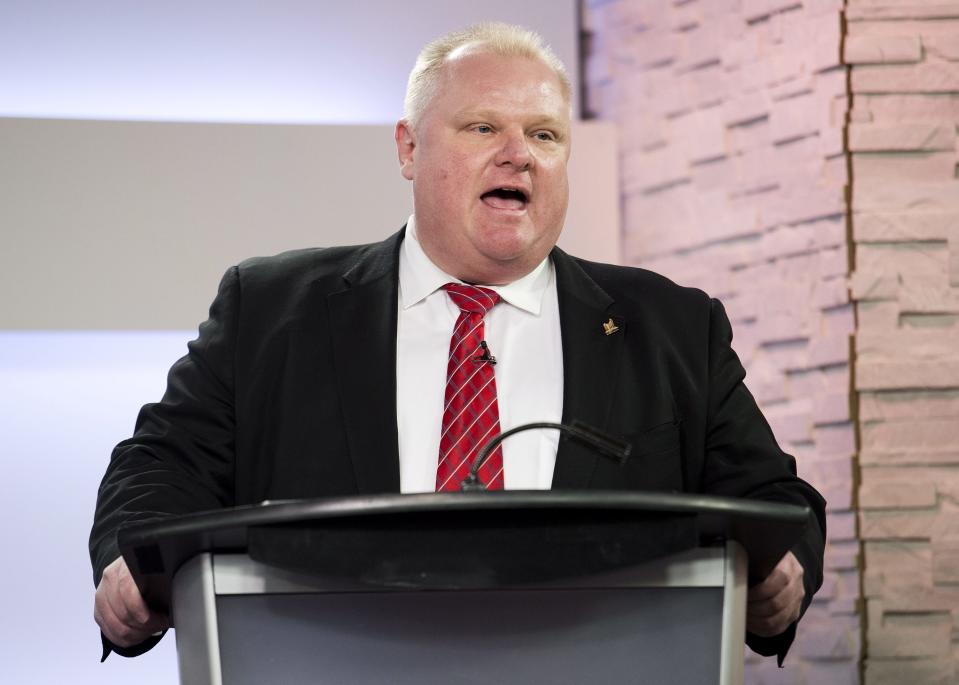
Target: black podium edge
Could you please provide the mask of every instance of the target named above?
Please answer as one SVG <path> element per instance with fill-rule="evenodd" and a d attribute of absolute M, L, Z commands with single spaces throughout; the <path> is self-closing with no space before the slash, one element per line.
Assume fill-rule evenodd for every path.
<path fill-rule="evenodd" d="M 448 512 L 513 512 L 520 517 L 551 510 L 570 517 L 579 511 L 587 521 L 591 512 L 609 513 L 695 519 L 701 544 L 731 539 L 741 543 L 749 556 L 750 576 L 763 577 L 802 534 L 811 519 L 809 507 L 767 501 L 694 494 L 614 491 L 502 491 L 473 493 L 439 493 L 370 495 L 301 500 L 267 501 L 259 504 L 201 512 L 123 527 L 118 533 L 118 545 L 141 591 L 154 606 L 168 606 L 172 577 L 183 563 L 200 552 L 246 552 L 249 530 L 307 525 L 311 522 L 341 523 L 347 521 L 357 525 L 371 525 L 398 517 Z"/>

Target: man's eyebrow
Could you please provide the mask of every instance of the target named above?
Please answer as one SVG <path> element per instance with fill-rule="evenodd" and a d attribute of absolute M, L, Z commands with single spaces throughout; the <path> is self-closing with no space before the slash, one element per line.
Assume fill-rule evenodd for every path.
<path fill-rule="evenodd" d="M 465 120 L 487 120 L 491 121 L 499 119 L 502 115 L 492 110 L 474 109 L 460 111 L 457 118 Z M 562 119 L 557 116 L 543 113 L 532 118 L 532 126 L 550 126 L 559 128 L 563 127 Z"/>

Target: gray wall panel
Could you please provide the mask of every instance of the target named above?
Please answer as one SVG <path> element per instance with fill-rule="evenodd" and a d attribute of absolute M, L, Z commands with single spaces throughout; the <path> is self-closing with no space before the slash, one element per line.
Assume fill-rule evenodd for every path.
<path fill-rule="evenodd" d="M 362 243 L 382 239 L 398 229 L 411 211 L 411 186 L 399 174 L 391 126 L 271 125 L 0 119 L 0 228 L 3 248 L 0 255 L 0 327 L 6 329 L 192 329 L 204 318 L 222 272 L 243 258 L 307 246 Z M 607 261 L 619 260 L 619 231 L 615 139 L 610 124 L 587 122 L 575 124 L 571 177 L 571 206 L 562 246 L 585 257 Z"/>

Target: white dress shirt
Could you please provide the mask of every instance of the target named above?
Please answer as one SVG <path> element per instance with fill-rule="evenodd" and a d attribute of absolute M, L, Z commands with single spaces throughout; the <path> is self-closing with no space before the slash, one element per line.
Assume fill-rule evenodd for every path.
<path fill-rule="evenodd" d="M 399 289 L 397 341 L 397 411 L 401 493 L 434 492 L 443 412 L 450 339 L 459 311 L 442 288 L 443 284 L 461 281 L 445 273 L 427 257 L 416 237 L 415 220 L 410 218 L 399 256 Z M 494 367 L 501 431 L 529 422 L 539 421 L 560 422 L 562 414 L 563 378 L 562 347 L 554 267 L 547 256 L 531 273 L 506 286 L 490 286 L 502 299 L 485 317 L 485 339 L 497 363 Z M 545 429 L 522 432 L 502 442 L 505 489 L 550 489 L 559 437 L 558 431 Z"/>

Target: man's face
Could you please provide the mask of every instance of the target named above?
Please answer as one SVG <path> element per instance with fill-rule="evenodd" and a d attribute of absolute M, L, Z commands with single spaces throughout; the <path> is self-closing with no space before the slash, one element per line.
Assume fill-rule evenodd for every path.
<path fill-rule="evenodd" d="M 396 138 L 403 176 L 412 181 L 418 238 L 429 257 L 446 272 L 468 282 L 491 284 L 508 283 L 530 272 L 553 248 L 562 228 L 568 203 L 567 161 L 570 153 L 569 105 L 555 72 L 541 60 L 496 55 L 475 47 L 454 52 L 447 61 L 431 101 L 427 105 L 414 131 L 406 121 L 397 123 Z"/>

